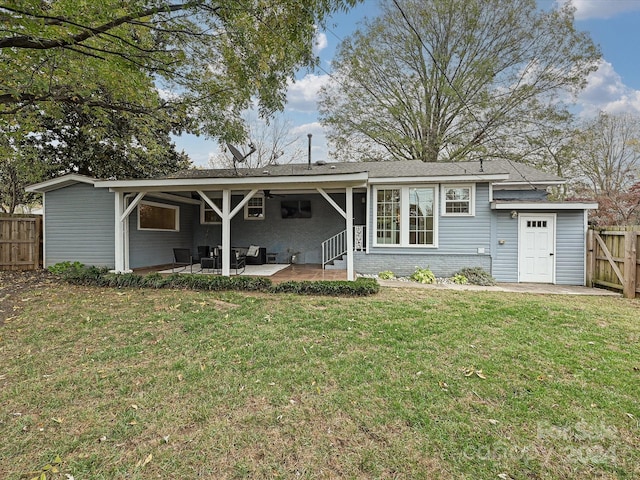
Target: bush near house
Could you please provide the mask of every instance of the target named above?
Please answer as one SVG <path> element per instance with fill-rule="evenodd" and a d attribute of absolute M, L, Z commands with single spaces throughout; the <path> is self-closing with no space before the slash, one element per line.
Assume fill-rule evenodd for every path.
<path fill-rule="evenodd" d="M 415 271 L 410 277 L 411 280 L 424 284 L 432 284 L 436 283 L 436 277 L 434 273 L 428 268 L 422 268 L 416 267 Z"/>
<path fill-rule="evenodd" d="M 167 276 L 163 276 L 157 273 L 146 275 L 131 273 L 122 274 L 110 273 L 105 267 L 86 266 L 78 262 L 64 262 L 49 267 L 50 272 L 58 275 L 68 283 L 76 285 L 125 288 L 150 288 L 159 289 L 166 288 L 213 291 L 224 291 L 228 290 L 245 291 L 256 291 L 276 293 L 287 293 L 310 294 L 337 296 L 362 296 L 374 294 L 379 291 L 379 285 L 375 279 L 360 278 L 353 282 L 347 281 L 290 281 L 275 285 L 266 277 L 235 276 L 231 277 L 208 275 L 182 275 L 177 273 Z"/>
<path fill-rule="evenodd" d="M 453 278 L 455 283 L 460 283 L 455 281 L 456 277 L 465 276 L 469 284 L 475 285 L 486 286 L 491 286 L 496 284 L 495 278 L 489 273 L 480 267 L 468 267 L 462 269 L 455 273 Z"/>

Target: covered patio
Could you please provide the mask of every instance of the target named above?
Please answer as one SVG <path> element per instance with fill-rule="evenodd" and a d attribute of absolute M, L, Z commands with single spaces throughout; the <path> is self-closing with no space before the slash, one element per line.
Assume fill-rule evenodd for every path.
<path fill-rule="evenodd" d="M 282 168 L 264 171 L 262 176 L 245 176 L 240 172 L 216 177 L 206 176 L 206 172 L 190 171 L 187 178 L 182 177 L 150 180 L 109 180 L 99 182 L 99 186 L 115 193 L 115 271 L 122 272 L 146 266 L 140 261 L 147 252 L 144 245 L 151 245 L 157 252 L 161 247 L 165 252 L 178 245 L 166 243 L 173 238 L 179 239 L 183 248 L 189 245 L 193 252 L 200 245 L 216 247 L 221 252 L 232 252 L 238 247 L 253 245 L 268 248 L 278 263 L 295 264 L 278 273 L 276 279 L 355 279 L 353 255 L 354 245 L 354 189 L 360 190 L 364 201 L 367 174 L 363 172 L 325 173 L 289 166 L 284 172 Z M 322 241 L 336 234 L 336 228 L 342 232 L 346 271 L 326 272 L 317 263 L 323 261 Z M 169 222 L 171 235 L 141 228 L 140 206 L 149 206 L 174 216 Z M 219 274 L 229 276 L 235 273 L 228 254 L 222 253 Z M 183 212 L 197 212 L 187 224 L 181 222 L 180 205 L 184 206 Z M 291 202 L 299 206 L 292 216 L 284 210 Z M 300 250 L 307 250 L 307 258 L 300 254 Z M 137 227 L 135 216 L 138 211 Z"/>
<path fill-rule="evenodd" d="M 319 264 L 291 264 L 274 274 L 267 277 L 274 283 L 280 283 L 288 281 L 307 281 L 330 280 L 347 280 L 347 270 L 331 270 L 325 269 Z M 170 264 L 156 267 L 134 269 L 133 271 L 138 274 L 161 273 L 171 268 Z M 253 276 L 248 272 L 240 275 Z M 193 274 L 198 274 L 197 269 Z"/>

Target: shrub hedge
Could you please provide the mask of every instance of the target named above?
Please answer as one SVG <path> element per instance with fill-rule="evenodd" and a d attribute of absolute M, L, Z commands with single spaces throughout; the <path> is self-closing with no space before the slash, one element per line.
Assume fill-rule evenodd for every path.
<path fill-rule="evenodd" d="M 347 296 L 365 296 L 377 293 L 380 287 L 377 281 L 371 278 L 359 278 L 355 281 L 289 281 L 274 285 L 270 289 L 271 292 L 278 293 L 290 293 L 316 295 Z"/>
<path fill-rule="evenodd" d="M 163 276 L 157 273 L 142 275 L 131 273 L 118 274 L 109 272 L 107 268 L 85 266 L 77 262 L 57 264 L 49 268 L 51 272 L 56 274 L 69 283 L 77 285 L 123 288 L 150 288 L 159 289 L 163 288 L 217 291 L 229 290 L 308 294 L 336 296 L 365 296 L 379 292 L 379 285 L 375 279 L 360 278 L 353 282 L 347 281 L 291 281 L 273 285 L 270 279 L 263 277 L 236 276 L 231 277 L 204 275 L 186 275 L 174 274 L 167 276 Z"/>

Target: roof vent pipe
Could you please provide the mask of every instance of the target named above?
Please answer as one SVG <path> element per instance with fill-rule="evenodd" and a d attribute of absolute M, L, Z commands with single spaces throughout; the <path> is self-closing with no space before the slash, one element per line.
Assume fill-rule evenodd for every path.
<path fill-rule="evenodd" d="M 312 169 L 311 164 L 311 146 L 312 134 L 310 133 L 306 136 L 308 136 L 308 170 L 310 170 Z"/>
<path fill-rule="evenodd" d="M 479 163 L 480 161 L 480 172 L 484 172 L 483 165 L 483 158 L 480 158 Z"/>

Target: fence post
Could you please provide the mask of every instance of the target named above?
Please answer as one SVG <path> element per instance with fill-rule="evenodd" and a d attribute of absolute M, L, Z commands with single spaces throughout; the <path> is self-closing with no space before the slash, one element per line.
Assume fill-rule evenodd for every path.
<path fill-rule="evenodd" d="M 586 259 L 586 275 L 585 282 L 587 287 L 593 287 L 593 279 L 595 272 L 595 250 L 594 231 L 591 227 L 587 231 L 586 252 L 587 250 Z"/>
<path fill-rule="evenodd" d="M 625 231 L 624 242 L 624 271 L 623 292 L 624 298 L 635 298 L 636 284 L 636 237 L 638 233 L 633 231 Z"/>
<path fill-rule="evenodd" d="M 41 256 L 42 240 L 42 217 L 40 216 L 35 218 L 35 227 L 34 252 L 33 256 L 34 262 L 34 270 L 38 270 L 42 262 Z"/>

